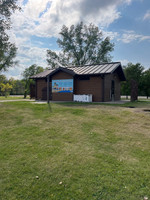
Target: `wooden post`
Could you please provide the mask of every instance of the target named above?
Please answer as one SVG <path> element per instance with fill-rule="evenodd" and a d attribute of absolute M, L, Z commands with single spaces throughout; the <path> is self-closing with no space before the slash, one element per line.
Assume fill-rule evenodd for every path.
<path fill-rule="evenodd" d="M 49 92 L 50 88 L 49 75 L 47 77 L 47 102 L 49 105 Z"/>

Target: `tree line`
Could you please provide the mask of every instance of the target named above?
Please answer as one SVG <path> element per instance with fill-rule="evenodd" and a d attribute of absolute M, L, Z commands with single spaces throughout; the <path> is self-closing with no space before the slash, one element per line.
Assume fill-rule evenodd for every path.
<path fill-rule="evenodd" d="M 9 94 L 14 95 L 23 95 L 24 93 L 25 85 L 25 81 L 23 80 L 16 80 L 12 78 L 8 79 L 7 79 L 5 75 L 0 75 L 0 96 L 5 96 L 6 98 Z"/>
<path fill-rule="evenodd" d="M 33 85 L 35 84 L 34 80 L 30 79 L 31 76 L 41 72 L 44 71 L 44 68 L 35 64 L 34 64 L 27 68 L 26 68 L 22 74 L 23 78 L 24 79 L 19 80 L 15 80 L 14 78 L 7 79 L 5 75 L 0 75 L 0 96 L 4 96 L 6 97 L 10 95 L 24 95 L 24 98 L 26 98 L 26 96 L 30 94 L 30 85 L 33 84 Z"/>

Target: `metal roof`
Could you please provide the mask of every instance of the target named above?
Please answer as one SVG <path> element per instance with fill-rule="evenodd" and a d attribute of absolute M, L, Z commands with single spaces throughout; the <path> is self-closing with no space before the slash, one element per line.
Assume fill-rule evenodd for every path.
<path fill-rule="evenodd" d="M 93 75 L 106 74 L 110 74 L 112 73 L 119 68 L 119 73 L 121 76 L 121 80 L 125 80 L 125 77 L 122 69 L 121 64 L 120 62 L 112 62 L 110 63 L 105 63 L 93 65 L 78 66 L 74 66 L 65 68 L 61 67 L 54 69 L 47 70 L 43 72 L 38 74 L 31 77 L 29 77 L 35 79 L 40 78 L 44 78 L 48 76 L 49 74 L 50 76 L 52 75 L 58 71 L 61 70 L 66 71 L 66 73 L 68 73 L 76 75 Z"/>
<path fill-rule="evenodd" d="M 74 67 L 69 67 L 68 69 L 72 70 L 76 73 L 74 74 L 83 75 L 87 75 L 100 74 L 104 74 L 111 73 L 120 65 L 122 64 L 120 62 L 116 62 L 114 63 L 105 63 L 97 65 L 89 65 Z"/>
<path fill-rule="evenodd" d="M 56 69 L 49 69 L 51 70 L 46 70 L 42 72 L 37 74 L 30 77 L 32 79 L 44 78 L 49 74 L 55 70 Z"/>

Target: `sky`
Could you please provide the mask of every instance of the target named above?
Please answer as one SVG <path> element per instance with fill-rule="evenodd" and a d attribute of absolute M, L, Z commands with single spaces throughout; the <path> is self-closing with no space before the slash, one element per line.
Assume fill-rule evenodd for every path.
<path fill-rule="evenodd" d="M 12 29 L 9 31 L 10 41 L 16 44 L 17 49 L 18 48 L 16 60 L 19 61 L 17 65 L 8 69 L 8 70 L 5 74 L 8 78 L 12 77 L 16 79 L 21 79 L 23 71 L 32 64 L 36 64 L 45 68 L 48 67 L 46 60 L 46 51 L 49 49 L 56 52 L 60 51 L 56 41 L 59 37 L 59 33 L 63 25 L 69 27 L 73 24 L 76 25 L 82 21 L 87 25 L 91 23 L 99 27 L 105 37 L 109 36 L 115 45 L 114 50 L 111 54 L 113 57 L 112 61 L 117 62 L 121 62 L 123 66 L 130 62 L 134 63 L 141 63 L 146 69 L 150 68 L 150 0 L 18 0 L 18 4 L 22 8 L 21 12 L 17 11 L 11 16 L 12 24 Z"/>

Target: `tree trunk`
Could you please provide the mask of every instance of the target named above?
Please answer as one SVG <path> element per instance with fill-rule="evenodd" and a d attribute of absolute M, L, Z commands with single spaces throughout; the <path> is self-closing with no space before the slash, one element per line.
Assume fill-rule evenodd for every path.
<path fill-rule="evenodd" d="M 132 79 L 131 82 L 131 101 L 135 101 L 138 100 L 138 85 L 136 81 Z"/>

